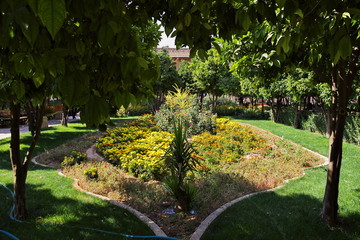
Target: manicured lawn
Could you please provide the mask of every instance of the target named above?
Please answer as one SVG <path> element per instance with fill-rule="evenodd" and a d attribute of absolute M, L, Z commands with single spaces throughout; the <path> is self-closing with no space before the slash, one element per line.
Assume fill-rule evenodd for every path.
<path fill-rule="evenodd" d="M 0 230 L 8 231 L 20 239 L 37 240 L 62 239 L 60 240 L 71 239 L 128 239 L 128 238 L 82 229 L 77 227 L 94 228 L 119 233 L 137 235 L 154 235 L 150 229 L 142 222 L 129 212 L 104 201 L 80 192 L 74 189 L 72 185 L 72 179 L 62 177 L 58 175 L 56 170 L 37 166 L 31 163 L 27 183 L 27 193 L 28 205 L 31 217 L 28 223 L 18 223 L 10 220 L 9 215 L 12 205 L 12 201 L 10 193 L 0 185 Z M 92 131 L 79 123 L 71 123 L 68 128 L 58 126 L 43 131 L 39 144 L 34 155 L 35 156 L 46 150 L 53 148 L 68 140 L 70 140 Z M 13 176 L 9 159 L 9 139 L 0 140 L 0 182 L 4 183 L 8 188 L 13 189 Z M 30 137 L 29 132 L 21 136 L 24 141 L 29 141 Z M 0 239 L 6 240 L 10 238 L 0 234 Z M 25 146 L 22 146 L 22 150 L 25 151 Z"/>
<path fill-rule="evenodd" d="M 360 239 L 360 147 L 345 143 L 343 150 L 343 159 L 341 177 L 339 203 L 340 207 L 341 225 L 336 228 L 330 229 L 320 221 L 320 215 L 326 179 L 326 167 L 306 170 L 306 176 L 292 181 L 284 187 L 274 191 L 251 197 L 236 204 L 228 209 L 213 222 L 204 234 L 201 239 L 291 239 Z M 322 136 L 268 121 L 257 120 L 259 121 L 241 121 L 267 130 L 277 135 L 293 141 L 307 148 L 326 156 L 328 152 L 328 139 Z"/>

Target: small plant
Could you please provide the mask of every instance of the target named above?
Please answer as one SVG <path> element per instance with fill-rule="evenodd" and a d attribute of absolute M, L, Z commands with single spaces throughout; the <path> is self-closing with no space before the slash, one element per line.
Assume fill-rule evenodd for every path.
<path fill-rule="evenodd" d="M 179 121 L 188 123 L 187 129 L 187 133 L 189 136 L 193 135 L 198 134 L 204 131 L 208 131 L 212 132 L 215 128 L 215 122 L 216 116 L 211 113 L 211 110 L 205 109 L 201 109 L 199 104 L 195 95 L 190 94 L 188 91 L 184 91 L 178 87 L 174 87 L 176 90 L 167 94 L 165 103 L 161 105 L 160 110 L 155 114 L 155 118 L 157 125 L 161 130 L 166 131 L 173 133 L 174 131 L 174 125 Z"/>
<path fill-rule="evenodd" d="M 88 177 L 90 179 L 97 179 L 98 177 L 98 169 L 95 167 L 91 167 L 89 168 L 84 170 L 84 175 Z"/>
<path fill-rule="evenodd" d="M 125 108 L 123 107 L 125 106 L 122 106 L 117 110 L 116 115 L 119 117 L 127 117 L 128 116 Z"/>
<path fill-rule="evenodd" d="M 82 162 L 87 160 L 87 155 L 84 153 L 78 152 L 73 150 L 70 156 L 65 156 L 64 159 L 61 164 L 63 166 L 61 167 L 72 166 L 76 164 L 80 164 Z"/>
<path fill-rule="evenodd" d="M 190 211 L 191 202 L 194 198 L 196 192 L 193 187 L 190 186 L 190 183 L 184 181 L 188 172 L 195 170 L 198 163 L 197 159 L 193 157 L 194 155 L 194 150 L 188 141 L 186 131 L 187 129 L 180 120 L 174 127 L 174 132 L 175 136 L 168 150 L 165 155 L 166 163 L 170 170 L 171 174 L 164 182 L 167 187 L 170 191 L 172 195 L 176 198 L 180 207 L 184 211 Z"/>

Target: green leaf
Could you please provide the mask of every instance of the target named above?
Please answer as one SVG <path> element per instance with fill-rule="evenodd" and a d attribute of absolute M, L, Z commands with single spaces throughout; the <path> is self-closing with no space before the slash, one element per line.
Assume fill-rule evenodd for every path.
<path fill-rule="evenodd" d="M 15 12 L 15 18 L 16 22 L 20 25 L 22 32 L 27 40 L 31 46 L 33 46 L 39 33 L 39 25 L 37 21 L 33 15 L 25 8 L 22 8 Z"/>
<path fill-rule="evenodd" d="M 248 30 L 251 23 L 251 21 L 248 15 L 247 14 L 243 14 L 245 15 L 242 15 L 241 19 L 242 25 L 245 31 L 246 31 Z"/>
<path fill-rule="evenodd" d="M 76 42 L 76 51 L 82 56 L 84 56 L 85 50 L 85 43 L 84 45 L 83 41 L 79 40 L 77 41 Z"/>
<path fill-rule="evenodd" d="M 350 56 L 352 52 L 352 48 L 350 36 L 346 35 L 339 41 L 339 46 L 338 50 L 341 57 L 344 59 Z"/>
<path fill-rule="evenodd" d="M 28 3 L 30 7 L 35 14 L 36 15 L 38 15 L 38 0 L 28 0 Z"/>
<path fill-rule="evenodd" d="M 64 22 L 66 15 L 65 1 L 63 0 L 38 0 L 38 14 L 42 22 L 49 32 L 54 40 L 55 36 L 62 26 Z"/>
<path fill-rule="evenodd" d="M 15 81 L 12 86 L 13 89 L 18 99 L 22 99 L 25 94 L 25 92 L 26 92 L 24 83 L 21 81 Z"/>
<path fill-rule="evenodd" d="M 176 26 L 177 31 L 182 31 L 183 29 L 183 23 L 181 22 L 179 22 Z"/>
<path fill-rule="evenodd" d="M 35 83 L 36 88 L 38 88 L 42 85 L 45 80 L 45 76 L 44 72 L 40 71 L 37 71 L 32 79 L 33 79 L 34 85 Z"/>
<path fill-rule="evenodd" d="M 115 103 L 118 107 L 123 106 L 126 108 L 128 107 L 130 103 L 134 101 L 135 97 L 134 95 L 128 92 L 118 93 L 120 92 L 115 92 L 114 97 Z"/>
<path fill-rule="evenodd" d="M 279 8 L 283 8 L 285 4 L 286 0 L 276 0 L 276 2 Z"/>
<path fill-rule="evenodd" d="M 360 9 L 358 8 L 350 8 L 349 7 L 348 12 L 354 15 L 360 16 Z"/>
<path fill-rule="evenodd" d="M 276 60 L 273 61 L 273 63 L 275 66 L 280 68 L 281 66 L 281 65 L 280 61 L 276 59 Z"/>
<path fill-rule="evenodd" d="M 169 27 L 165 27 L 165 34 L 168 36 L 172 33 L 173 29 Z"/>
<path fill-rule="evenodd" d="M 146 70 L 147 68 L 148 70 L 148 63 L 145 59 L 141 57 L 137 57 L 137 61 L 140 66 Z"/>
<path fill-rule="evenodd" d="M 207 23 L 203 23 L 202 25 L 208 30 L 211 30 L 211 25 Z"/>
<path fill-rule="evenodd" d="M 114 35 L 114 33 L 110 25 L 108 24 L 103 24 L 100 28 L 98 34 L 98 41 L 100 45 L 102 48 L 106 48 L 110 43 L 111 42 Z"/>
<path fill-rule="evenodd" d="M 191 23 L 191 14 L 190 13 L 186 13 L 185 16 L 184 20 L 186 28 L 187 27 L 189 27 Z"/>

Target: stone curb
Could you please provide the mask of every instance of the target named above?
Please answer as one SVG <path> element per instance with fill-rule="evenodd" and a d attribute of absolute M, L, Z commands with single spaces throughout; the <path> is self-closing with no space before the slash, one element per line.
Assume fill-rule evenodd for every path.
<path fill-rule="evenodd" d="M 91 192 L 88 192 L 81 188 L 78 183 L 78 179 L 74 179 L 73 186 L 78 190 L 87 194 L 101 199 L 109 202 L 117 206 L 125 209 L 132 213 L 138 218 L 146 224 L 154 233 L 157 236 L 167 237 L 167 236 L 161 228 L 152 220 L 140 212 L 129 206 L 118 202 L 107 197 L 102 196 Z M 49 168 L 49 166 L 39 163 L 36 160 L 37 157 L 34 157 L 31 161 L 35 164 L 40 166 Z M 60 169 L 57 169 L 58 174 L 61 176 L 66 177 L 61 171 Z"/>

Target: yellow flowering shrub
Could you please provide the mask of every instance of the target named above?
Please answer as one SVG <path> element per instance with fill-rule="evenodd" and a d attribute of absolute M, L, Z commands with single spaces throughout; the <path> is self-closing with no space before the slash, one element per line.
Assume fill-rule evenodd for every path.
<path fill-rule="evenodd" d="M 146 115 L 139 120 L 132 121 L 123 127 L 107 130 L 103 137 L 97 140 L 97 148 L 104 156 L 108 161 L 118 166 L 125 171 L 130 173 L 137 177 L 144 179 L 161 179 L 166 172 L 165 164 L 163 157 L 167 148 L 172 140 L 172 133 L 155 131 L 158 130 L 150 115 Z"/>
<path fill-rule="evenodd" d="M 265 140 L 255 134 L 249 129 L 236 123 L 223 118 L 218 118 L 216 121 L 216 134 L 212 134 L 207 132 L 194 136 L 192 140 L 195 149 L 197 153 L 197 157 L 202 160 L 202 164 L 199 170 L 204 171 L 210 170 L 211 166 L 215 166 L 221 164 L 240 161 L 245 153 L 258 149 L 264 146 Z"/>

